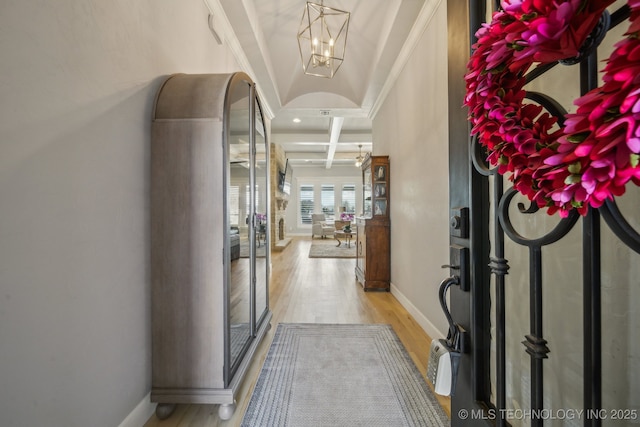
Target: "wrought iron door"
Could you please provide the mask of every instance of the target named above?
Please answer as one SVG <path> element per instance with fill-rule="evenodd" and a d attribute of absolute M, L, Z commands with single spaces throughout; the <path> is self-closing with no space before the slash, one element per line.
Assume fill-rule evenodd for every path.
<path fill-rule="evenodd" d="M 450 186 L 452 275 L 460 273 L 460 249 L 468 250 L 469 285 L 451 290 L 451 312 L 453 319 L 466 333 L 466 352 L 462 356 L 455 394 L 452 398 L 452 426 L 623 426 L 640 424 L 640 344 L 637 339 L 640 320 L 640 243 L 640 189 L 630 183 L 625 194 L 582 216 L 573 211 L 567 218 L 546 214 L 513 189 L 511 181 L 486 162 L 487 154 L 470 134 L 466 111 L 460 107 L 465 95 L 464 75 L 476 31 L 498 6 L 494 1 L 448 2 L 450 168 Z M 571 64 L 555 63 L 534 69 L 528 73 L 527 98 L 562 120 L 573 99 L 598 86 L 598 72 L 604 66 L 601 60 L 610 54 L 614 44 L 626 30 L 630 10 L 620 1 L 609 7 L 610 16 L 601 20 L 600 30 L 609 33 L 600 47 Z"/>

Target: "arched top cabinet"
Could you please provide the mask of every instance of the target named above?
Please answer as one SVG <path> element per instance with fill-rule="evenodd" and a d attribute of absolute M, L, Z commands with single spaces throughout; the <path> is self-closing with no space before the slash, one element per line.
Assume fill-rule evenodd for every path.
<path fill-rule="evenodd" d="M 269 154 L 264 123 L 254 83 L 245 73 L 226 74 L 177 74 L 168 78 L 158 92 L 152 121 L 150 206 L 151 216 L 152 346 L 152 401 L 159 403 L 157 413 L 161 417 L 168 416 L 175 403 L 220 403 L 220 417 L 226 420 L 233 412 L 235 395 L 258 346 L 268 329 L 271 316 L 268 302 L 269 246 L 268 236 Z"/>

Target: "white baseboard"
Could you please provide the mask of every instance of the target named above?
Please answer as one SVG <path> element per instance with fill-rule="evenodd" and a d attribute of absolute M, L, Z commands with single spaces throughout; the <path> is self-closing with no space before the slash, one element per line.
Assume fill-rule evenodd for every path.
<path fill-rule="evenodd" d="M 408 311 L 431 339 L 437 339 L 446 336 L 434 326 L 428 318 L 422 314 L 400 290 L 391 283 L 390 288 L 391 288 L 391 292 L 394 296 L 401 304 Z"/>
<path fill-rule="evenodd" d="M 134 409 L 122 422 L 118 427 L 139 427 L 143 426 L 147 422 L 154 412 L 157 404 L 150 401 L 150 393 L 144 397 Z"/>

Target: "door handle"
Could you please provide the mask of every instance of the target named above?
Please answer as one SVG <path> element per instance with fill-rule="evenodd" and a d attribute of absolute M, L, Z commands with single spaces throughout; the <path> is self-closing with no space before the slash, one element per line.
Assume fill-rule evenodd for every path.
<path fill-rule="evenodd" d="M 467 332 L 463 327 L 456 323 L 454 321 L 447 304 L 446 299 L 446 295 L 450 287 L 455 285 L 460 286 L 460 276 L 454 275 L 442 281 L 439 288 L 439 298 L 441 306 L 447 320 L 449 327 L 447 337 L 447 341 L 451 348 L 462 353 L 467 353 Z"/>
<path fill-rule="evenodd" d="M 460 284 L 460 277 L 454 275 L 442 281 L 439 290 L 439 298 L 442 309 L 448 322 L 449 328 L 447 336 L 447 340 L 452 348 L 461 352 L 462 352 L 462 346 L 459 335 L 459 325 L 455 324 L 454 322 L 446 301 L 446 294 L 451 286 Z"/>
<path fill-rule="evenodd" d="M 463 246 L 455 244 L 451 244 L 450 247 L 450 264 L 442 265 L 441 268 L 449 268 L 451 277 L 456 276 L 461 290 L 467 292 L 470 290 L 469 275 L 469 249 Z"/>
<path fill-rule="evenodd" d="M 463 344 L 465 338 L 462 331 L 464 331 L 460 326 L 454 323 L 446 302 L 446 294 L 450 287 L 454 285 L 459 285 L 460 281 L 459 276 L 454 275 L 442 281 L 439 288 L 439 298 L 442 309 L 447 319 L 449 326 L 449 330 L 446 339 L 434 339 L 431 344 L 427 372 L 427 377 L 434 387 L 435 393 L 447 396 L 454 395 L 457 381 L 457 376 L 461 357 L 464 349 Z"/>

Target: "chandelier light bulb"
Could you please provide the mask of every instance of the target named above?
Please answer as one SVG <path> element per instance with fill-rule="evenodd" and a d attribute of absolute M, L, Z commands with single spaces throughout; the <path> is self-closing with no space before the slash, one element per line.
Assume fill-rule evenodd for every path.
<path fill-rule="evenodd" d="M 355 167 L 361 167 L 364 159 L 362 155 L 362 144 L 359 144 L 359 154 L 356 158 L 355 165 Z"/>

